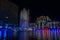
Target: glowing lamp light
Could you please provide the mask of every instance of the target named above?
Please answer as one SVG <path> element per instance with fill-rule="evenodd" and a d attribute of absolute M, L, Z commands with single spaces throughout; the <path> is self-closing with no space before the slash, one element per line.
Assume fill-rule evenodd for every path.
<path fill-rule="evenodd" d="M 44 28 L 43 31 L 43 36 L 46 37 L 48 36 L 48 28 Z"/>
<path fill-rule="evenodd" d="M 8 19 L 7 15 L 5 18 Z"/>
<path fill-rule="evenodd" d="M 0 33 L 0 40 L 1 38 L 2 34 L 1 36 L 1 30 Z"/>

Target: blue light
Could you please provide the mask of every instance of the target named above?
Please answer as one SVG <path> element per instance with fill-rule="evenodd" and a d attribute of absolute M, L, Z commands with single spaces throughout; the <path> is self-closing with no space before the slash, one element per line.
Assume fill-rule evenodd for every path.
<path fill-rule="evenodd" d="M 6 40 L 6 31 L 4 29 L 4 40 Z"/>
<path fill-rule="evenodd" d="M 6 34 L 8 26 L 8 24 L 5 24 L 4 35 L 4 40 L 6 40 Z"/>
<path fill-rule="evenodd" d="M 19 40 L 24 40 L 24 32 L 22 32 L 24 31 L 20 32 Z"/>
<path fill-rule="evenodd" d="M 56 31 L 56 33 L 55 36 L 56 34 L 56 39 L 58 40 L 58 32 L 59 34 L 58 29 L 57 27 L 55 31 Z"/>
<path fill-rule="evenodd" d="M 41 27 L 40 29 L 41 39 L 43 39 L 43 31 Z"/>
<path fill-rule="evenodd" d="M 0 40 L 1 38 L 1 29 L 0 31 Z"/>
<path fill-rule="evenodd" d="M 5 24 L 5 28 L 7 29 L 8 28 L 8 24 Z"/>
<path fill-rule="evenodd" d="M 20 31 L 23 31 L 23 28 L 19 28 Z"/>
<path fill-rule="evenodd" d="M 4 38 L 4 33 L 5 35 L 4 29 L 1 30 L 2 34 L 1 33 L 2 36 L 0 37 Z"/>
<path fill-rule="evenodd" d="M 7 35 L 10 39 L 13 35 L 13 30 L 9 29 L 7 29 Z"/>
<path fill-rule="evenodd" d="M 52 38 L 55 39 L 55 28 L 52 28 L 51 33 L 52 31 Z"/>

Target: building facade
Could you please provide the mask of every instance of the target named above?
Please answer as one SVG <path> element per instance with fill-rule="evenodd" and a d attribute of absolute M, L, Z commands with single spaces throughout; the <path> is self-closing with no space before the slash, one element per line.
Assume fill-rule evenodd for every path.
<path fill-rule="evenodd" d="M 1 14 L 0 14 L 0 19 L 4 20 L 4 19 L 8 18 L 8 21 L 11 22 L 11 21 L 15 23 L 18 23 L 18 10 L 19 10 L 19 7 L 15 4 L 7 0 L 0 0 L 0 12 Z M 13 20 L 15 20 L 13 21 Z M 3 15 L 4 14 L 4 15 Z M 17 21 L 16 21 L 17 20 Z"/>

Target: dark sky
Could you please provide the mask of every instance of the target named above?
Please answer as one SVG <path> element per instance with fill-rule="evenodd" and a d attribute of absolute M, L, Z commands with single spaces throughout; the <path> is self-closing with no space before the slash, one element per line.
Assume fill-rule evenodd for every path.
<path fill-rule="evenodd" d="M 60 12 L 59 4 L 57 5 L 58 4 L 51 2 L 53 3 L 49 2 L 51 3 L 47 2 L 49 3 L 37 1 L 27 0 L 29 1 L 25 0 L 26 1 L 20 0 L 9 0 L 11 1 L 17 5 L 18 5 L 21 11 L 22 8 L 26 8 L 30 10 L 30 18 L 31 22 L 33 22 L 37 19 L 36 18 L 42 15 L 45 15 L 50 17 L 51 19 L 56 20 L 60 20 L 60 14 L 59 16 Z"/>

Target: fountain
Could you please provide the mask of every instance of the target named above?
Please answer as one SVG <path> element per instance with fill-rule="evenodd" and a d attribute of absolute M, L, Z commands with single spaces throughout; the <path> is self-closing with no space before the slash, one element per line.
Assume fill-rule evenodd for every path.
<path fill-rule="evenodd" d="M 27 30 L 27 28 L 29 28 L 29 10 L 28 11 L 25 8 L 21 11 L 21 13 L 20 13 L 20 31 L 21 31 L 20 33 L 20 40 L 28 40 L 28 34 L 27 31 L 24 30 Z M 22 30 L 22 31 L 21 30 Z M 25 31 L 25 32 L 24 31 Z"/>

